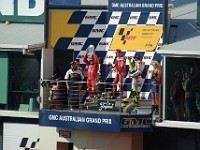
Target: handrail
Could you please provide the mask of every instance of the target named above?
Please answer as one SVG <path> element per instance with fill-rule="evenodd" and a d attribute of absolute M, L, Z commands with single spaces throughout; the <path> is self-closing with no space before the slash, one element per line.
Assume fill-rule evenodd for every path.
<path fill-rule="evenodd" d="M 67 89 L 66 86 L 66 80 L 48 80 L 48 79 L 42 81 L 42 86 L 47 89 L 43 101 L 43 109 L 57 109 L 66 111 L 70 110 L 69 105 L 69 96 L 71 96 L 70 99 L 72 107 L 76 107 L 74 111 L 89 111 L 91 110 L 99 113 L 100 112 L 108 112 L 113 113 L 111 112 L 122 114 L 120 113 L 138 114 L 142 115 L 146 114 L 150 114 L 152 113 L 151 108 L 151 100 L 150 91 L 147 95 L 149 96 L 141 95 L 147 93 L 145 92 L 140 92 L 140 108 L 139 106 L 135 106 L 133 105 L 134 108 L 128 112 L 124 112 L 124 108 L 129 104 L 132 102 L 131 94 L 130 90 L 127 90 L 123 93 L 118 92 L 118 93 L 117 97 L 112 98 L 111 95 L 112 97 L 113 82 L 96 82 L 96 89 L 97 90 L 93 91 L 94 95 L 92 98 L 88 98 L 87 83 L 87 81 L 83 81 L 69 82 L 72 86 L 71 89 Z M 130 87 L 131 90 L 131 84 L 132 83 L 124 83 L 124 88 L 126 89 Z M 151 86 L 151 83 L 145 83 L 142 85 Z"/>

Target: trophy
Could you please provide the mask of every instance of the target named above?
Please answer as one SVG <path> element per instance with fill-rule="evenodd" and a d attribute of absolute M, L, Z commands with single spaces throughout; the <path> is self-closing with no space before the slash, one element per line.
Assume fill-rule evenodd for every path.
<path fill-rule="evenodd" d="M 93 55 L 94 46 L 93 45 L 89 45 L 88 49 L 87 47 L 88 54 L 87 54 L 90 59 Z"/>

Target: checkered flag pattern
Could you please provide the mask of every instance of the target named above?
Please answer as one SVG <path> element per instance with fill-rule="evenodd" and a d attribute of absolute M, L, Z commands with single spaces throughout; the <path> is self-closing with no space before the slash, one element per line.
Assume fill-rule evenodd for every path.
<path fill-rule="evenodd" d="M 20 144 L 20 148 L 23 148 L 25 150 L 29 150 L 36 149 L 37 143 L 41 140 L 39 138 L 34 141 L 28 138 L 24 137 L 24 139 L 23 137 Z"/>
<path fill-rule="evenodd" d="M 111 45 L 114 36 L 118 27 L 123 25 L 130 26 L 128 25 L 142 26 L 140 25 L 147 26 L 162 25 L 162 18 L 163 13 L 157 12 L 112 12 L 100 11 L 96 12 L 86 11 L 74 11 L 68 20 L 67 24 L 75 24 L 80 26 L 76 32 L 73 37 L 61 37 L 57 42 L 54 48 L 59 49 L 74 49 L 74 58 L 81 58 L 82 58 L 85 53 L 85 51 L 89 45 L 94 45 L 97 56 L 104 58 L 105 71 L 107 78 L 115 78 L 115 72 L 109 75 L 108 66 L 109 63 L 114 64 L 116 59 L 115 52 L 109 49 Z M 151 64 L 152 60 L 161 60 L 161 56 L 156 53 L 160 45 L 162 45 L 162 36 L 158 42 L 156 47 L 153 51 L 139 50 L 130 50 L 122 49 L 123 53 L 123 56 L 134 56 L 135 54 L 139 55 L 141 60 L 145 63 L 144 69 L 140 79 L 139 86 L 140 97 L 144 99 L 150 99 L 151 84 L 149 71 L 152 69 Z M 131 79 L 126 76 L 125 81 L 125 89 L 124 96 L 130 97 L 131 95 L 130 88 L 131 90 Z M 122 27 L 118 34 L 121 35 L 121 40 L 126 44 L 125 36 L 129 35 L 130 33 L 135 31 L 132 29 L 125 31 Z M 80 59 L 80 63 L 83 68 L 86 67 L 83 61 Z M 127 71 L 128 73 L 128 59 L 127 62 Z"/>

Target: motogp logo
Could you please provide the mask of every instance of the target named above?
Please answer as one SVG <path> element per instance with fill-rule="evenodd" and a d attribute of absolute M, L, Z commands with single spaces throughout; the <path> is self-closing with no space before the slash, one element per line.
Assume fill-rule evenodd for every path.
<path fill-rule="evenodd" d="M 129 30 L 125 32 L 125 28 L 121 28 L 119 31 L 119 34 L 117 35 L 121 35 L 121 42 L 122 40 L 123 44 L 126 44 L 126 41 L 129 40 L 133 40 L 137 37 L 135 36 L 130 35 L 133 30 L 133 28 L 132 28 Z"/>

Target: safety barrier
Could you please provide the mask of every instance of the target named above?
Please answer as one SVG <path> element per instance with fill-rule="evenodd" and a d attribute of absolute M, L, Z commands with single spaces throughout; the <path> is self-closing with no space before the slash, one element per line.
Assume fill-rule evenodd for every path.
<path fill-rule="evenodd" d="M 65 110 L 76 111 L 91 111 L 120 113 L 139 114 L 148 114 L 152 113 L 152 105 L 151 92 L 139 92 L 138 96 L 135 91 L 131 91 L 131 83 L 124 83 L 123 86 L 124 90 L 122 94 L 120 87 L 120 84 L 117 84 L 118 88 L 117 92 L 113 92 L 113 82 L 95 82 L 95 88 L 97 89 L 88 92 L 87 87 L 87 81 L 68 83 L 71 85 L 70 89 L 67 89 L 66 84 L 66 80 L 61 80 L 57 81 L 51 80 L 44 80 L 42 85 L 45 90 L 43 98 L 43 109 Z M 151 82 L 145 85 L 147 86 L 151 86 Z M 137 103 L 137 99 L 140 101 Z M 146 84 L 144 82 L 143 86 Z"/>

